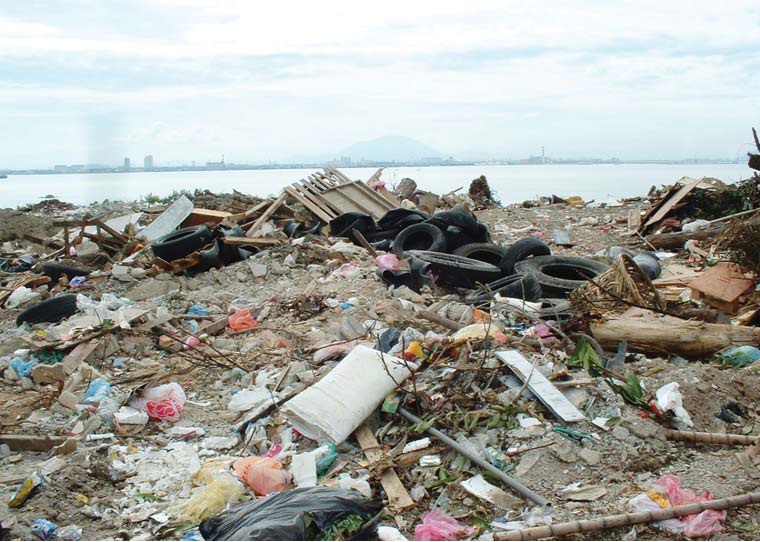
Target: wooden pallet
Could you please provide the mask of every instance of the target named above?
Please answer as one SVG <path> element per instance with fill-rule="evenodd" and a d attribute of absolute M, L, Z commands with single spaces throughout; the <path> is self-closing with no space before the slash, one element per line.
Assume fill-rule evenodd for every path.
<path fill-rule="evenodd" d="M 286 187 L 281 195 L 248 230 L 246 235 L 252 237 L 285 200 L 289 196 L 296 200 L 322 221 L 329 222 L 341 214 L 348 212 L 363 212 L 368 214 L 376 220 L 380 219 L 386 212 L 396 207 L 394 203 L 376 192 L 360 181 L 353 181 L 341 172 L 331 167 L 325 167 L 323 172 L 314 173 L 303 179 Z"/>

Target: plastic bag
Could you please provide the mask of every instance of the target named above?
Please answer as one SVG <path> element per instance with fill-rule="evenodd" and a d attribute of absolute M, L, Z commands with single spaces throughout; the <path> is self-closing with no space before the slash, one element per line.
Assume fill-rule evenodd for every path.
<path fill-rule="evenodd" d="M 383 254 L 385 255 L 380 255 L 374 258 L 374 262 L 380 269 L 385 270 L 390 270 L 394 271 L 399 269 L 399 262 L 398 257 L 394 254 Z"/>
<path fill-rule="evenodd" d="M 179 503 L 173 510 L 177 514 L 179 521 L 195 524 L 223 511 L 232 503 L 238 500 L 244 491 L 244 486 L 227 472 L 215 472 L 214 477 L 204 486 L 195 489 L 191 497 Z"/>
<path fill-rule="evenodd" d="M 415 526 L 415 540 L 422 541 L 444 541 L 459 540 L 472 535 L 476 532 L 476 528 L 462 525 L 453 518 L 445 514 L 439 509 L 434 509 L 425 513 L 421 517 L 422 523 Z"/>
<path fill-rule="evenodd" d="M 205 540 L 314 540 L 318 538 L 333 539 L 335 534 L 330 530 L 339 521 L 356 515 L 364 522 L 359 529 L 343 539 L 373 540 L 376 536 L 377 527 L 375 521 L 369 521 L 383 509 L 383 503 L 378 500 L 367 500 L 358 493 L 323 487 L 315 487 L 286 491 L 266 498 L 253 501 L 234 507 L 229 513 L 209 518 L 200 524 L 200 530 Z M 311 520 L 307 526 L 307 516 Z"/>
<path fill-rule="evenodd" d="M 749 345 L 742 346 L 731 347 L 718 355 L 719 360 L 722 364 L 737 367 L 744 367 L 752 364 L 760 359 L 760 349 Z"/>
<path fill-rule="evenodd" d="M 148 413 L 149 417 L 153 420 L 163 420 L 176 421 L 180 418 L 183 407 L 186 401 L 186 396 L 183 389 L 179 384 L 173 382 L 153 388 L 144 389 L 140 398 L 134 398 L 129 402 L 129 406 Z"/>
<path fill-rule="evenodd" d="M 10 309 L 15 308 L 40 296 L 40 294 L 33 291 L 29 288 L 22 286 L 15 289 L 8 298 L 5 307 Z"/>
<path fill-rule="evenodd" d="M 24 361 L 21 357 L 17 357 L 12 359 L 9 364 L 19 378 L 28 377 L 31 373 L 32 368 L 39 363 L 39 359 L 33 358 Z"/>
<path fill-rule="evenodd" d="M 697 495 L 681 488 L 678 477 L 671 475 L 664 475 L 657 481 L 649 492 L 637 496 L 629 502 L 638 511 L 649 511 L 708 501 L 713 499 L 712 493 L 708 491 L 701 495 Z M 674 533 L 683 534 L 690 538 L 697 538 L 723 531 L 723 523 L 727 516 L 727 511 L 705 510 L 697 514 L 676 518 L 654 523 L 658 527 Z"/>
<path fill-rule="evenodd" d="M 228 323 L 230 328 L 235 331 L 239 331 L 257 328 L 258 323 L 251 314 L 249 308 L 241 308 L 236 310 L 233 314 L 229 316 Z"/>
<path fill-rule="evenodd" d="M 689 414 L 684 408 L 682 403 L 683 397 L 679 390 L 679 386 L 677 382 L 672 382 L 663 386 L 656 391 L 656 406 L 661 412 L 672 411 L 675 417 L 676 424 L 681 426 L 690 427 L 694 427 Z"/>
<path fill-rule="evenodd" d="M 242 480 L 259 496 L 264 496 L 274 492 L 282 491 L 286 486 L 290 477 L 288 472 L 284 470 L 282 464 L 278 461 L 269 457 L 251 456 L 239 459 L 233 464 L 233 468 L 237 476 Z"/>

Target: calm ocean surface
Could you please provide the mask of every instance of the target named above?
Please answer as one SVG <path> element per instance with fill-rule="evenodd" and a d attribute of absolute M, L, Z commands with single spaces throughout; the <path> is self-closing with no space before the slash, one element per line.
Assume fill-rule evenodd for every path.
<path fill-rule="evenodd" d="M 644 195 L 652 185 L 671 184 L 682 177 L 714 177 L 729 183 L 752 177 L 752 171 L 744 164 L 652 165 L 645 164 L 623 164 L 619 165 L 565 165 L 410 167 L 386 168 L 381 178 L 389 184 L 395 184 L 405 177 L 413 178 L 421 189 L 443 194 L 462 186 L 467 188 L 472 179 L 484 174 L 503 203 L 512 203 L 552 194 L 560 196 L 579 195 L 587 200 L 606 201 L 616 198 Z M 313 171 L 305 169 L 265 170 L 85 174 L 11 175 L 6 179 L 0 179 L 0 207 L 12 207 L 36 202 L 50 193 L 61 200 L 81 205 L 104 200 L 135 200 L 150 194 L 165 196 L 176 190 L 208 189 L 215 192 L 230 192 L 234 189 L 259 196 L 277 195 L 284 186 L 299 180 Z M 353 179 L 367 179 L 376 168 L 343 168 L 344 173 Z"/>

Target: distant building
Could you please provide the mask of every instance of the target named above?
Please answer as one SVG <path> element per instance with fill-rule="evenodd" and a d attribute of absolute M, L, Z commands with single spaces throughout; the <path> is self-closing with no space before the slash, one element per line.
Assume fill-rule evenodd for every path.
<path fill-rule="evenodd" d="M 129 171 L 131 168 L 131 161 L 129 157 L 125 157 L 124 160 L 123 166 L 125 170 Z"/>
<path fill-rule="evenodd" d="M 148 155 L 144 157 L 144 169 L 148 170 L 149 169 L 153 169 L 154 167 L 154 160 L 153 155 Z"/>
<path fill-rule="evenodd" d="M 69 168 L 68 167 L 67 165 L 55 165 L 54 167 L 54 171 L 58 173 L 60 173 L 67 172 Z"/>
<path fill-rule="evenodd" d="M 221 161 L 217 162 L 206 162 L 206 168 L 211 169 L 225 169 L 226 166 L 224 158 L 224 155 L 222 155 Z"/>

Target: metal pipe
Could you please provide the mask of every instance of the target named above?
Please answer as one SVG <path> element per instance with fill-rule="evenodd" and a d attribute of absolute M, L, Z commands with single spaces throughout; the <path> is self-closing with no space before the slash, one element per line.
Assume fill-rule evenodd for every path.
<path fill-rule="evenodd" d="M 425 431 L 477 465 L 493 474 L 512 489 L 525 498 L 540 506 L 546 506 L 551 505 L 549 501 L 518 482 L 490 463 L 472 453 L 464 448 L 458 443 L 437 429 L 430 427 Z M 407 410 L 402 407 L 397 410 L 402 417 L 415 424 L 420 424 L 422 420 Z"/>

